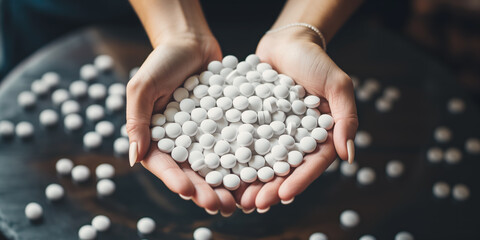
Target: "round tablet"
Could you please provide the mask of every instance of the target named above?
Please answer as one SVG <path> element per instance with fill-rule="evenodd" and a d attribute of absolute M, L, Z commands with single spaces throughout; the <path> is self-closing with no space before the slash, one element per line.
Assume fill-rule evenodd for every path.
<path fill-rule="evenodd" d="M 204 160 L 204 161 L 208 168 L 212 169 L 216 169 L 220 164 L 220 156 L 215 153 L 209 153 L 205 155 Z M 203 158 L 203 155 L 195 157 L 198 159 Z M 189 160 L 190 162 L 190 159 Z"/>
<path fill-rule="evenodd" d="M 165 137 L 165 130 L 164 128 L 159 126 L 156 126 L 150 129 L 151 135 L 151 139 L 154 141 L 158 141 L 163 138 Z"/>
<path fill-rule="evenodd" d="M 199 124 L 204 120 L 207 118 L 207 111 L 204 109 L 200 108 L 196 108 L 192 110 L 191 115 L 191 120 Z"/>
<path fill-rule="evenodd" d="M 376 176 L 375 172 L 372 168 L 366 167 L 359 169 L 357 175 L 357 181 L 362 185 L 368 185 L 372 184 L 375 180 Z"/>
<path fill-rule="evenodd" d="M 214 145 L 216 141 L 215 137 L 211 134 L 204 134 L 199 138 L 199 142 L 201 146 L 205 149 L 211 149 Z"/>
<path fill-rule="evenodd" d="M 238 132 L 248 132 L 252 134 L 256 133 L 255 132 L 255 127 L 251 124 L 243 124 L 238 127 Z"/>
<path fill-rule="evenodd" d="M 41 80 L 50 88 L 58 86 L 58 85 L 60 82 L 60 77 L 58 73 L 52 72 L 47 72 L 42 75 Z"/>
<path fill-rule="evenodd" d="M 295 140 L 292 136 L 288 135 L 281 135 L 278 140 L 278 143 L 282 145 L 283 145 L 289 149 L 293 148 L 295 145 Z"/>
<path fill-rule="evenodd" d="M 66 100 L 61 106 L 61 111 L 63 115 L 67 115 L 73 113 L 79 113 L 81 108 L 79 103 L 74 100 Z"/>
<path fill-rule="evenodd" d="M 70 131 L 76 130 L 82 127 L 83 123 L 83 120 L 81 116 L 75 113 L 70 113 L 72 114 L 68 114 L 64 119 L 64 125 L 67 130 L 72 130 Z"/>
<path fill-rule="evenodd" d="M 369 133 L 365 131 L 357 131 L 354 142 L 357 147 L 363 148 L 367 147 L 371 145 L 371 141 L 372 141 L 371 137 Z"/>
<path fill-rule="evenodd" d="M 88 95 L 91 99 L 96 100 L 100 100 L 105 98 L 107 93 L 107 89 L 106 88 L 103 84 L 97 83 L 90 85 L 90 87 L 88 89 Z"/>
<path fill-rule="evenodd" d="M 235 127 L 229 126 L 224 128 L 221 131 L 221 135 L 223 139 L 229 142 L 232 142 L 236 140 L 237 136 L 237 129 L 236 131 Z"/>
<path fill-rule="evenodd" d="M 200 83 L 197 74 L 186 79 L 184 83 L 184 88 L 188 90 L 189 91 L 193 91 L 194 88 Z"/>
<path fill-rule="evenodd" d="M 97 215 L 97 216 L 93 218 L 91 223 L 92 225 L 97 231 L 102 232 L 103 232 L 109 229 L 111 224 L 111 222 L 109 218 L 103 215 Z"/>
<path fill-rule="evenodd" d="M 48 200 L 53 201 L 57 201 L 64 197 L 64 190 L 62 186 L 58 184 L 52 183 L 47 186 L 45 190 L 45 194 Z"/>
<path fill-rule="evenodd" d="M 241 146 L 245 146 L 243 147 L 249 146 L 253 143 L 254 139 L 251 133 L 250 132 L 242 131 L 244 132 L 240 132 L 237 137 L 237 143 Z"/>
<path fill-rule="evenodd" d="M 283 145 L 276 145 L 271 148 L 272 155 L 277 161 L 288 159 L 287 158 L 288 152 L 287 148 Z"/>
<path fill-rule="evenodd" d="M 129 142 L 127 138 L 125 137 L 119 137 L 121 138 L 117 138 L 114 142 L 114 149 L 115 153 L 123 155 L 123 154 L 127 154 L 129 150 Z"/>
<path fill-rule="evenodd" d="M 309 108 L 317 108 L 320 104 L 320 98 L 316 96 L 312 95 L 308 95 L 310 96 L 305 97 L 304 101 L 305 105 Z"/>
<path fill-rule="evenodd" d="M 170 139 L 165 138 L 160 140 L 159 140 L 157 144 L 158 149 L 162 152 L 166 153 L 170 153 L 174 148 L 174 141 Z"/>
<path fill-rule="evenodd" d="M 176 146 L 178 147 L 173 148 L 171 152 L 171 155 L 173 159 L 177 162 L 181 163 L 186 161 L 188 157 L 188 152 L 186 148 L 181 146 Z"/>
<path fill-rule="evenodd" d="M 235 109 L 230 109 L 225 112 L 225 117 L 227 121 L 232 123 L 235 122 L 239 122 L 241 118 L 241 112 L 239 110 Z"/>
<path fill-rule="evenodd" d="M 255 92 L 255 87 L 250 83 L 242 83 L 239 87 L 239 92 L 244 96 L 248 97 L 252 96 Z"/>
<path fill-rule="evenodd" d="M 273 92 L 273 93 L 276 98 L 283 99 L 287 98 L 289 95 L 289 90 L 287 86 L 283 85 L 278 85 L 274 87 Z"/>
<path fill-rule="evenodd" d="M 290 90 L 291 91 L 295 93 L 296 93 L 299 98 L 304 98 L 306 93 L 305 88 L 304 90 L 303 86 L 299 85 L 294 85 L 296 86 L 292 86 Z"/>
<path fill-rule="evenodd" d="M 173 93 L 173 97 L 175 101 L 180 102 L 184 99 L 188 98 L 189 97 L 189 93 L 187 89 L 180 87 L 181 88 L 177 88 Z"/>
<path fill-rule="evenodd" d="M 257 128 L 257 133 L 260 138 L 262 138 L 269 139 L 273 137 L 274 131 L 273 133 L 273 128 L 269 125 L 262 125 Z"/>
<path fill-rule="evenodd" d="M 257 173 L 258 177 L 259 180 L 263 182 L 268 182 L 272 180 L 274 176 L 274 170 L 270 167 L 263 167 L 259 169 Z"/>
<path fill-rule="evenodd" d="M 97 166 L 95 171 L 97 179 L 104 179 L 113 178 L 115 174 L 115 169 L 111 164 L 105 163 L 103 163 Z"/>
<path fill-rule="evenodd" d="M 84 80 L 90 81 L 98 77 L 98 72 L 94 65 L 90 64 L 84 64 L 80 69 L 80 77 Z"/>
<path fill-rule="evenodd" d="M 125 103 L 124 101 L 124 97 L 120 95 L 109 95 L 106 99 L 105 104 L 107 109 L 111 111 L 118 111 L 124 108 Z"/>
<path fill-rule="evenodd" d="M 457 184 L 453 186 L 452 194 L 453 198 L 458 201 L 464 201 L 468 199 L 470 195 L 470 191 L 468 187 L 466 185 L 462 184 Z"/>
<path fill-rule="evenodd" d="M 480 152 L 480 139 L 476 138 L 470 138 L 466 140 L 465 145 L 465 150 L 470 154 L 479 154 Z"/>
<path fill-rule="evenodd" d="M 78 165 L 74 167 L 73 168 L 71 172 L 72 179 L 76 182 L 84 182 L 88 180 L 90 176 L 90 171 L 87 166 L 82 165 Z"/>
<path fill-rule="evenodd" d="M 316 143 L 322 143 L 326 141 L 328 136 L 328 132 L 323 128 L 316 128 L 314 129 L 313 129 L 310 135 L 312 137 L 318 142 Z"/>
<path fill-rule="evenodd" d="M 193 236 L 194 240 L 211 240 L 212 238 L 212 234 L 211 230 L 205 227 L 200 227 L 194 230 Z"/>
<path fill-rule="evenodd" d="M 51 99 L 54 105 L 60 105 L 64 102 L 68 100 L 70 97 L 69 93 L 67 90 L 63 89 L 56 89 L 52 94 Z"/>
<path fill-rule="evenodd" d="M 375 105 L 376 109 L 380 112 L 387 112 L 391 110 L 393 106 L 392 105 L 392 101 L 381 97 L 382 98 L 378 98 L 375 102 Z"/>
<path fill-rule="evenodd" d="M 317 109 L 309 109 L 311 108 L 307 109 L 306 114 L 306 116 L 311 116 L 317 119 L 321 114 L 319 110 Z"/>
<path fill-rule="evenodd" d="M 402 162 L 397 160 L 391 160 L 393 161 L 389 161 L 386 166 L 386 172 L 389 177 L 395 178 L 399 177 L 403 174 L 404 168 L 404 166 Z"/>
<path fill-rule="evenodd" d="M 108 179 L 103 179 L 99 180 L 96 186 L 97 193 L 101 196 L 108 196 L 112 195 L 115 191 L 116 187 L 114 182 L 112 180 Z"/>
<path fill-rule="evenodd" d="M 277 102 L 278 111 L 279 110 L 285 112 L 289 112 L 291 109 L 291 103 L 287 100 L 283 99 L 279 99 Z M 307 111 L 308 113 L 308 108 Z"/>
<path fill-rule="evenodd" d="M 125 96 L 126 94 L 126 87 L 124 83 L 114 83 L 110 85 L 108 89 L 108 94 L 110 95 L 114 95 Z"/>
<path fill-rule="evenodd" d="M 270 97 L 272 94 L 272 90 L 265 84 L 259 84 L 259 85 L 255 87 L 255 94 L 259 97 L 264 99 Z"/>
<path fill-rule="evenodd" d="M 218 98 L 222 96 L 223 92 L 223 86 L 217 85 L 213 85 L 208 88 L 208 92 L 209 96 L 216 98 Z"/>
<path fill-rule="evenodd" d="M 235 153 L 235 157 L 239 163 L 246 163 L 251 160 L 252 154 L 252 153 L 250 149 L 246 147 L 240 147 L 236 149 Z"/>
<path fill-rule="evenodd" d="M 255 111 L 261 111 L 263 106 L 263 102 L 261 98 L 257 96 L 251 96 L 248 98 L 249 104 L 249 105 L 248 109 Z"/>
<path fill-rule="evenodd" d="M 68 175 L 71 173 L 72 169 L 74 166 L 73 162 L 69 159 L 65 158 L 60 158 L 56 163 L 56 170 L 58 174 L 63 175 L 63 176 Z"/>
<path fill-rule="evenodd" d="M 83 81 L 80 80 L 72 82 L 69 86 L 69 91 L 72 96 L 78 98 L 82 97 L 86 95 L 88 91 L 88 84 Z"/>
<path fill-rule="evenodd" d="M 264 155 L 269 152 L 271 148 L 271 144 L 270 143 L 267 139 L 262 138 L 257 140 L 256 140 L 254 144 L 254 148 L 257 154 Z"/>
<path fill-rule="evenodd" d="M 0 121 L 0 137 L 9 137 L 14 135 L 15 131 L 15 127 L 13 123 L 9 121 L 5 120 L 1 120 L 3 121 Z"/>
<path fill-rule="evenodd" d="M 321 128 L 325 128 L 327 130 L 333 129 L 332 128 L 334 124 L 334 120 L 331 115 L 326 114 L 322 114 L 318 119 L 318 124 Z"/>
<path fill-rule="evenodd" d="M 256 67 L 256 70 L 261 73 L 262 73 L 266 70 L 272 69 L 271 65 L 267 63 L 258 63 Z"/>
<path fill-rule="evenodd" d="M 97 121 L 101 119 L 105 116 L 104 108 L 102 106 L 95 104 L 88 106 L 85 113 L 87 118 L 88 119 L 92 121 Z"/>
<path fill-rule="evenodd" d="M 220 73 L 220 72 L 223 67 L 222 63 L 219 61 L 214 60 L 216 61 L 211 61 L 208 65 L 208 71 L 212 72 L 212 73 L 216 74 Z"/>
<path fill-rule="evenodd" d="M 23 91 L 18 95 L 17 100 L 18 104 L 22 107 L 26 108 L 34 106 L 36 104 L 37 98 L 35 94 L 29 91 Z"/>
<path fill-rule="evenodd" d="M 296 167 L 300 165 L 303 161 L 303 154 L 301 152 L 297 151 L 293 150 L 295 151 L 292 151 L 288 152 L 287 159 L 288 165 L 289 163 L 291 167 Z"/>
<path fill-rule="evenodd" d="M 193 95 L 198 98 L 201 98 L 208 95 L 208 91 L 209 87 L 206 85 L 201 84 L 197 86 L 196 86 L 193 91 Z"/>
<path fill-rule="evenodd" d="M 195 143 L 193 144 L 192 144 L 191 148 L 187 149 L 189 150 L 189 154 L 188 161 L 190 165 L 194 163 L 195 161 L 200 160 L 204 160 L 203 150 L 202 148 L 198 149 L 197 150 L 194 146 L 192 149 L 192 145 L 193 147 Z"/>
<path fill-rule="evenodd" d="M 270 127 L 271 127 L 275 135 L 278 135 L 276 136 L 283 134 L 285 131 L 285 124 L 281 121 L 274 121 L 270 123 Z"/>
<path fill-rule="evenodd" d="M 251 183 L 255 181 L 257 178 L 257 171 L 255 168 L 249 167 L 244 167 L 240 172 L 240 176 L 241 180 L 247 183 Z"/>
<path fill-rule="evenodd" d="M 304 102 L 300 100 L 294 100 L 292 103 L 292 112 L 298 115 L 304 114 L 306 111 L 306 106 Z"/>
<path fill-rule="evenodd" d="M 27 204 L 25 208 L 25 213 L 26 217 L 30 220 L 36 220 L 40 219 L 43 215 L 43 208 L 39 204 L 35 202 L 30 202 L 32 203 Z"/>
<path fill-rule="evenodd" d="M 95 132 L 87 132 L 84 136 L 83 138 L 83 142 L 84 146 L 91 149 L 100 147 L 102 143 L 102 137 L 99 133 Z"/>
<path fill-rule="evenodd" d="M 137 229 L 139 232 L 140 233 L 146 235 L 151 233 L 155 230 L 156 226 L 156 224 L 154 220 L 150 218 L 146 217 L 139 219 L 137 223 Z"/>
<path fill-rule="evenodd" d="M 234 167 L 236 163 L 237 159 L 236 159 L 235 155 L 231 154 L 227 154 L 222 156 L 221 156 L 220 160 L 220 164 L 222 167 L 226 169 L 230 169 Z"/>
<path fill-rule="evenodd" d="M 432 163 L 436 163 L 441 162 L 441 161 L 443 158 L 443 151 L 441 148 L 437 147 L 433 147 L 429 149 L 428 148 L 427 155 L 427 160 Z"/>
<path fill-rule="evenodd" d="M 309 238 L 309 240 L 328 240 L 328 237 L 323 233 L 317 232 L 312 234 L 311 234 Z"/>
<path fill-rule="evenodd" d="M 190 114 L 186 112 L 180 111 L 181 112 L 177 112 L 174 116 L 174 120 L 176 124 L 177 123 L 181 125 L 185 122 L 190 120 Z"/>
<path fill-rule="evenodd" d="M 16 127 L 15 128 L 15 135 L 21 138 L 27 138 L 31 137 L 34 133 L 34 128 L 32 124 L 28 122 L 24 121 L 17 123 Z"/>
<path fill-rule="evenodd" d="M 191 145 L 192 141 L 190 137 L 186 135 L 181 135 L 175 139 L 175 146 L 179 146 L 182 147 L 187 148 Z"/>
<path fill-rule="evenodd" d="M 276 175 L 281 176 L 286 176 L 290 171 L 290 167 L 289 163 L 282 161 L 278 161 L 274 163 L 273 169 Z"/>
<path fill-rule="evenodd" d="M 414 240 L 414 238 L 412 234 L 408 232 L 404 231 L 400 232 L 396 234 L 394 239 L 397 240 Z"/>
<path fill-rule="evenodd" d="M 94 66 L 98 69 L 102 71 L 106 71 L 112 68 L 113 66 L 113 58 L 108 55 L 98 55 L 94 60 Z"/>
<path fill-rule="evenodd" d="M 112 122 L 106 121 L 101 121 L 97 123 L 95 127 L 95 131 L 101 135 L 103 137 L 108 137 L 114 134 L 115 127 Z"/>
<path fill-rule="evenodd" d="M 340 166 L 340 171 L 344 176 L 349 177 L 354 176 L 357 171 L 358 167 L 358 164 L 355 162 L 354 162 L 351 164 L 350 164 L 347 162 L 342 162 Z"/>
<path fill-rule="evenodd" d="M 437 127 L 434 131 L 434 137 L 436 141 L 441 143 L 445 143 L 450 141 L 452 137 L 452 133 L 450 129 L 444 126 L 440 126 L 442 127 Z"/>
<path fill-rule="evenodd" d="M 238 62 L 236 69 L 239 74 L 244 75 L 249 71 L 253 69 L 252 65 L 251 65 L 248 63 L 244 61 L 243 61 L 239 63 Z"/>
<path fill-rule="evenodd" d="M 455 164 L 459 163 L 462 159 L 462 153 L 459 149 L 452 147 L 446 150 L 444 154 L 445 161 L 450 164 Z"/>
<path fill-rule="evenodd" d="M 360 217 L 359 217 L 358 213 L 352 210 L 346 210 L 342 212 L 340 216 L 340 223 L 344 226 L 348 228 L 350 228 L 354 227 L 358 225 L 360 221 Z"/>
<path fill-rule="evenodd" d="M 210 71 L 206 71 L 202 72 L 199 76 L 199 80 L 201 84 L 207 85 L 209 81 L 209 79 L 214 73 Z"/>
<path fill-rule="evenodd" d="M 223 174 L 217 171 L 211 171 L 205 176 L 205 180 L 210 186 L 215 187 L 216 187 L 222 184 L 223 180 Z"/>
<path fill-rule="evenodd" d="M 237 189 L 240 185 L 240 179 L 237 175 L 233 174 L 227 174 L 227 175 L 223 177 L 223 184 L 226 189 L 233 191 Z"/>
<path fill-rule="evenodd" d="M 49 90 L 49 86 L 47 84 L 40 80 L 36 80 L 32 82 L 31 87 L 31 91 L 37 95 L 38 96 L 42 96 L 46 94 Z"/>
<path fill-rule="evenodd" d="M 374 236 L 370 235 L 364 235 L 360 237 L 359 240 L 376 240 L 376 238 Z"/>
<path fill-rule="evenodd" d="M 195 171 L 200 171 L 205 168 L 207 168 L 207 167 L 203 159 L 199 159 L 195 161 L 194 161 L 191 165 L 192 170 Z"/>
<path fill-rule="evenodd" d="M 85 225 L 81 227 L 78 232 L 78 236 L 80 240 L 92 240 L 96 239 L 97 235 L 96 229 L 93 226 L 89 225 Z"/>
<path fill-rule="evenodd" d="M 453 98 L 448 101 L 447 106 L 448 111 L 453 114 L 458 114 L 464 112 L 466 107 L 465 106 L 465 102 L 461 99 L 457 98 Z"/>
<path fill-rule="evenodd" d="M 175 138 L 181 135 L 182 133 L 182 128 L 180 124 L 176 123 L 167 123 L 165 126 L 165 132 L 167 137 L 171 138 Z"/>
<path fill-rule="evenodd" d="M 206 96 L 200 99 L 200 107 L 208 111 L 209 110 L 214 107 L 216 106 L 216 99 L 210 96 Z M 192 108 L 193 109 L 189 111 L 191 111 L 194 109 Z"/>
<path fill-rule="evenodd" d="M 444 198 L 448 197 L 448 196 L 450 193 L 450 187 L 447 183 L 443 182 L 439 181 L 441 182 L 436 182 L 433 186 L 432 191 L 435 197 L 443 199 Z"/>
<path fill-rule="evenodd" d="M 198 128 L 196 123 L 192 121 L 186 121 L 182 126 L 182 130 L 183 134 L 190 136 L 194 136 L 198 131 Z"/>
<path fill-rule="evenodd" d="M 317 144 L 316 140 L 312 137 L 306 136 L 308 137 L 303 137 L 300 141 L 299 145 L 301 150 L 306 153 L 310 153 L 314 151 L 316 148 Z"/>
<path fill-rule="evenodd" d="M 278 75 L 278 72 L 272 69 L 265 69 L 262 73 L 262 78 L 267 82 L 274 82 L 279 79 Z"/>
<path fill-rule="evenodd" d="M 306 116 L 302 118 L 301 123 L 302 127 L 310 131 L 314 129 L 317 125 L 317 119 L 315 117 L 311 116 Z"/>
<path fill-rule="evenodd" d="M 214 151 L 216 154 L 221 156 L 229 152 L 230 152 L 230 145 L 227 141 L 223 140 L 219 140 L 221 141 L 217 141 L 214 147 Z"/>

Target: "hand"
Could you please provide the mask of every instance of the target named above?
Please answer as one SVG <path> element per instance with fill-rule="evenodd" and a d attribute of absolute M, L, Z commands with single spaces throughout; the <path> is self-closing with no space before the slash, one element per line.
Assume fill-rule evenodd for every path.
<path fill-rule="evenodd" d="M 129 82 L 127 88 L 127 130 L 130 142 L 130 161 L 132 165 L 140 160 L 144 167 L 161 179 L 170 190 L 181 195 L 185 198 L 192 198 L 195 203 L 201 207 L 213 212 L 220 209 L 222 214 L 231 214 L 235 209 L 235 202 L 231 193 L 225 189 L 221 188 L 212 189 L 203 178 L 193 171 L 186 163 L 180 167 L 169 155 L 159 151 L 156 144 L 151 144 L 150 127 L 152 112 L 160 112 L 168 102 L 174 90 L 183 83 L 186 78 L 205 68 L 210 61 L 221 59 L 222 54 L 217 41 L 212 35 L 200 36 L 192 36 L 192 34 L 177 35 L 162 39 L 145 61 L 135 75 Z"/>
<path fill-rule="evenodd" d="M 341 159 L 352 161 L 354 153 L 353 148 L 353 141 L 358 124 L 353 88 L 350 77 L 338 67 L 320 46 L 320 39 L 312 30 L 300 27 L 293 27 L 278 32 L 265 35 L 261 40 L 257 48 L 257 54 L 263 62 L 270 63 L 274 69 L 291 77 L 311 94 L 316 95 L 322 98 L 322 103 L 319 108 L 321 113 L 331 113 L 335 121 L 333 132 L 329 132 L 328 140 L 320 145 L 315 152 L 305 156 L 304 162 L 289 175 L 285 177 L 276 177 L 272 182 L 266 183 L 256 182 L 248 186 L 244 185 L 235 193 L 237 202 L 245 209 L 249 210 L 255 208 L 264 210 L 280 201 L 289 201 L 308 187 L 334 160 L 337 154 Z M 347 151 L 347 139 L 349 146 Z"/>

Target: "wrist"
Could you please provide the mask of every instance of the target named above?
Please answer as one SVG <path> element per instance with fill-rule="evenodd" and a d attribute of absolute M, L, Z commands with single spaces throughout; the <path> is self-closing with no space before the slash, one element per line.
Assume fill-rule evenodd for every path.
<path fill-rule="evenodd" d="M 321 39 L 316 32 L 308 28 L 301 26 L 294 26 L 287 28 L 283 29 L 277 32 L 273 32 L 265 34 L 261 39 L 269 42 L 274 45 L 279 44 L 286 44 L 301 41 L 305 42 L 314 43 L 321 47 L 323 50 L 323 44 Z"/>

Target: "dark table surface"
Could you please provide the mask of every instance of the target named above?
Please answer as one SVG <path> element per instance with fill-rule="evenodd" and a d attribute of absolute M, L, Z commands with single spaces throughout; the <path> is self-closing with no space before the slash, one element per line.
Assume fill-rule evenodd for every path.
<path fill-rule="evenodd" d="M 381 114 L 375 110 L 373 100 L 358 103 L 360 129 L 371 133 L 373 140 L 371 147 L 357 150 L 356 160 L 360 167 L 369 166 L 376 171 L 377 179 L 371 187 L 359 187 L 355 179 L 341 176 L 338 170 L 321 176 L 290 205 L 275 205 L 267 214 L 254 213 L 247 215 L 238 210 L 231 218 L 209 215 L 189 201 L 185 201 L 169 191 L 161 182 L 139 165 L 129 168 L 126 156 L 113 155 L 113 140 L 120 136 L 120 127 L 125 121 L 124 112 L 106 114 L 107 118 L 118 127 L 113 137 L 107 138 L 100 149 L 91 152 L 82 147 L 83 133 L 93 130 L 94 123 L 86 121 L 81 131 L 73 133 L 66 132 L 62 122 L 54 128 L 45 128 L 39 125 L 38 115 L 41 110 L 52 107 L 49 96 L 40 99 L 34 108 L 27 111 L 17 105 L 16 96 L 47 71 L 57 71 L 62 77 L 60 88 L 67 88 L 70 82 L 79 79 L 79 67 L 90 62 L 99 54 L 107 54 L 115 58 L 115 67 L 111 73 L 102 74 L 97 81 L 108 85 L 117 81 L 126 82 L 130 68 L 140 65 L 151 49 L 140 29 L 93 28 L 80 31 L 61 39 L 37 52 L 14 70 L 0 86 L 0 120 L 8 119 L 16 123 L 25 120 L 33 123 L 36 127 L 34 137 L 26 142 L 19 139 L 0 139 L 0 232 L 10 239 L 76 239 L 79 227 L 90 222 L 93 217 L 99 214 L 107 215 L 113 222 L 111 230 L 99 234 L 98 239 L 139 239 L 136 229 L 136 220 L 147 215 L 157 221 L 157 230 L 147 239 L 191 239 L 193 230 L 202 225 L 214 230 L 214 239 L 307 239 L 312 232 L 323 232 L 331 239 L 356 239 L 365 234 L 371 234 L 380 239 L 392 239 L 398 231 L 409 231 L 418 239 L 478 239 L 480 235 L 478 220 L 478 208 L 479 177 L 474 170 L 480 167 L 480 159 L 465 152 L 462 163 L 452 166 L 442 163 L 433 166 L 425 160 L 425 150 L 432 146 L 462 148 L 467 137 L 480 137 L 478 104 L 472 102 L 457 85 L 447 68 L 429 57 L 400 37 L 378 27 L 363 23 L 354 23 L 342 30 L 329 47 L 329 54 L 346 72 L 364 79 L 370 77 L 379 79 L 383 87 L 393 85 L 401 89 L 402 97 L 391 112 Z M 94 178 L 82 185 L 73 184 L 71 179 L 58 177 L 55 171 L 55 162 L 62 157 L 70 158 L 77 164 L 85 164 L 93 171 L 98 164 L 108 162 L 116 168 L 115 182 L 118 190 L 111 197 L 101 198 L 96 196 Z M 464 183 L 470 187 L 471 197 L 465 202 L 457 202 L 452 199 L 438 200 L 432 196 L 432 184 L 440 180 L 453 184 Z M 223 41 L 231 40 L 224 45 L 224 53 L 231 53 L 243 58 L 255 50 L 232 40 L 241 35 L 226 29 L 219 38 Z M 44 207 L 44 219 L 39 223 L 31 223 L 24 216 L 24 206 L 34 200 Z M 53 203 L 46 201 L 44 188 L 51 183 L 59 183 L 66 189 L 66 197 L 61 202 Z M 346 209 L 356 210 L 362 220 L 354 229 L 343 229 L 339 223 L 339 214 Z M 433 129 L 441 124 L 453 129 L 453 141 L 445 145 L 436 144 L 433 138 Z M 405 174 L 395 181 L 385 175 L 386 162 L 393 159 L 401 160 L 405 165 Z M 445 103 L 452 97 L 462 97 L 467 103 L 467 112 L 457 115 L 448 114 Z M 80 101 L 83 110 L 94 101 L 85 99 Z"/>

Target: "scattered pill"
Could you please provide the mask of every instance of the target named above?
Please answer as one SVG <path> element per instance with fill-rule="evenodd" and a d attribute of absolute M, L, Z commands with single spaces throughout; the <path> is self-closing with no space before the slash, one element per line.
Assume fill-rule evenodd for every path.
<path fill-rule="evenodd" d="M 352 210 L 346 210 L 342 212 L 340 216 L 340 222 L 343 226 L 348 228 L 352 228 L 358 225 L 360 221 L 360 217 L 359 217 L 358 213 Z"/>
<path fill-rule="evenodd" d="M 328 240 L 328 237 L 323 233 L 317 232 L 315 233 L 314 233 L 309 236 L 309 240 Z"/>
<path fill-rule="evenodd" d="M 61 106 L 61 111 L 63 115 L 67 115 L 73 113 L 79 113 L 81 108 L 79 103 L 77 101 L 73 100 L 66 100 Z"/>
<path fill-rule="evenodd" d="M 90 176 L 90 171 L 86 166 L 82 165 L 78 165 L 74 167 L 73 167 L 71 171 L 71 175 L 73 180 L 76 182 L 84 182 L 88 180 Z"/>
<path fill-rule="evenodd" d="M 408 232 L 404 231 L 400 232 L 396 234 L 394 239 L 397 240 L 414 240 L 414 238 L 412 234 Z"/>
<path fill-rule="evenodd" d="M 193 236 L 194 240 L 211 240 L 212 238 L 212 234 L 211 230 L 205 227 L 200 227 L 194 230 Z"/>
<path fill-rule="evenodd" d="M 462 184 L 457 184 L 453 186 L 452 194 L 453 198 L 458 201 L 464 201 L 468 199 L 470 195 L 470 191 L 468 187 L 466 185 Z"/>
<path fill-rule="evenodd" d="M 450 148 L 449 148 L 445 151 L 444 156 L 445 161 L 450 164 L 458 164 L 462 159 L 462 152 L 457 148 L 452 147 Z"/>
<path fill-rule="evenodd" d="M 99 121 L 95 126 L 95 131 L 103 137 L 108 137 L 114 134 L 115 127 L 112 122 L 106 121 Z"/>
<path fill-rule="evenodd" d="M 123 109 L 125 105 L 124 97 L 120 95 L 109 95 L 106 99 L 105 104 L 107 109 L 113 112 L 118 111 Z"/>
<path fill-rule="evenodd" d="M 57 106 L 61 105 L 63 102 L 67 101 L 70 97 L 70 95 L 68 91 L 64 89 L 56 89 L 52 94 L 51 99 L 53 104 Z"/>
<path fill-rule="evenodd" d="M 480 139 L 476 138 L 470 138 L 466 140 L 465 145 L 465 150 L 470 154 L 479 154 L 480 152 Z"/>
<path fill-rule="evenodd" d="M 376 176 L 375 172 L 372 168 L 366 167 L 362 167 L 364 168 L 359 169 L 357 173 L 357 181 L 362 185 L 368 185 L 372 184 L 375 180 Z"/>
<path fill-rule="evenodd" d="M 34 133 L 34 128 L 32 124 L 29 122 L 23 121 L 16 124 L 15 131 L 16 136 L 20 137 L 21 138 L 27 138 L 31 137 Z"/>
<path fill-rule="evenodd" d="M 105 86 L 104 85 L 99 83 L 95 83 L 95 84 L 90 85 L 88 89 L 88 95 L 91 99 L 96 100 L 100 100 L 105 98 L 107 94 L 107 90 Z"/>
<path fill-rule="evenodd" d="M 342 174 L 343 175 L 347 177 L 351 177 L 355 175 L 357 171 L 358 167 L 358 164 L 355 162 L 354 162 L 351 164 L 350 164 L 347 162 L 342 162 L 340 166 L 340 171 Z"/>
<path fill-rule="evenodd" d="M 437 127 L 434 131 L 434 137 L 436 141 L 441 143 L 445 143 L 450 141 L 452 137 L 452 134 L 450 129 L 444 126 L 440 126 L 442 127 Z"/>
<path fill-rule="evenodd" d="M 4 138 L 13 136 L 15 133 L 15 125 L 11 122 L 6 120 L 2 120 L 1 122 L 0 120 L 0 137 L 4 137 Z"/>
<path fill-rule="evenodd" d="M 105 112 L 103 107 L 99 105 L 95 104 L 88 106 L 85 112 L 86 118 L 92 121 L 96 121 L 100 120 L 105 116 Z"/>
<path fill-rule="evenodd" d="M 115 153 L 120 154 L 120 155 L 127 154 L 129 150 L 129 143 L 128 138 L 124 137 L 119 137 L 121 138 L 117 138 L 114 142 L 114 149 Z"/>
<path fill-rule="evenodd" d="M 387 176 L 391 177 L 392 178 L 396 178 L 400 177 L 403 173 L 404 169 L 404 166 L 402 162 L 397 160 L 391 160 L 393 161 L 389 161 L 386 166 L 386 170 Z"/>
<path fill-rule="evenodd" d="M 432 191 L 435 197 L 442 199 L 448 197 L 448 196 L 450 193 L 450 187 L 447 183 L 443 182 L 436 182 L 433 186 Z"/>
<path fill-rule="evenodd" d="M 52 183 L 47 186 L 45 190 L 45 194 L 48 200 L 53 201 L 57 201 L 64 197 L 64 190 L 62 186 L 58 184 Z"/>
<path fill-rule="evenodd" d="M 83 139 L 83 143 L 86 148 L 92 149 L 100 147 L 102 143 L 102 137 L 99 133 L 95 132 L 88 132 L 84 135 Z"/>
<path fill-rule="evenodd" d="M 78 232 L 78 236 L 80 240 L 92 240 L 96 239 L 97 235 L 96 229 L 93 226 L 89 225 L 85 225 L 81 227 Z"/>
<path fill-rule="evenodd" d="M 453 98 L 448 101 L 447 106 L 448 111 L 453 114 L 459 114 L 465 111 L 466 105 L 465 107 L 465 102 L 461 99 L 457 98 Z"/>
<path fill-rule="evenodd" d="M 102 232 L 106 231 L 110 228 L 111 222 L 109 218 L 103 215 L 97 215 L 97 216 L 93 218 L 91 224 L 97 231 Z"/>
<path fill-rule="evenodd" d="M 36 103 L 37 99 L 36 95 L 32 92 L 28 91 L 23 91 L 18 95 L 17 100 L 18 104 L 22 107 L 27 108 L 34 106 Z"/>
<path fill-rule="evenodd" d="M 442 161 L 443 157 L 444 154 L 442 149 L 438 147 L 433 147 L 429 149 L 428 148 L 427 155 L 427 160 L 432 163 L 438 163 Z"/>
<path fill-rule="evenodd" d="M 115 191 L 116 187 L 114 182 L 112 180 L 108 179 L 103 179 L 99 180 L 96 186 L 97 193 L 101 196 L 108 196 L 112 195 Z"/>
<path fill-rule="evenodd" d="M 354 142 L 356 146 L 357 146 L 361 148 L 365 148 L 371 145 L 371 140 L 372 142 L 371 136 L 368 132 L 364 131 L 357 131 Z"/>
<path fill-rule="evenodd" d="M 137 229 L 139 232 L 140 233 L 146 235 L 150 234 L 155 230 L 156 226 L 156 224 L 154 220 L 150 218 L 146 217 L 142 218 L 137 222 Z"/>
<path fill-rule="evenodd" d="M 70 174 L 74 166 L 73 162 L 69 159 L 65 158 L 60 158 L 56 163 L 56 170 L 58 174 L 65 176 Z"/>
<path fill-rule="evenodd" d="M 25 214 L 28 219 L 33 221 L 42 218 L 43 214 L 43 209 L 40 204 L 39 204 L 35 202 L 30 202 L 32 203 L 27 204 L 25 208 Z"/>
<path fill-rule="evenodd" d="M 36 80 L 31 83 L 31 88 L 30 90 L 38 96 L 42 96 L 46 94 L 49 90 L 49 85 L 40 80 Z"/>
<path fill-rule="evenodd" d="M 115 169 L 111 164 L 105 163 L 103 163 L 97 166 L 95 171 L 97 179 L 106 179 L 113 178 L 115 174 Z"/>

